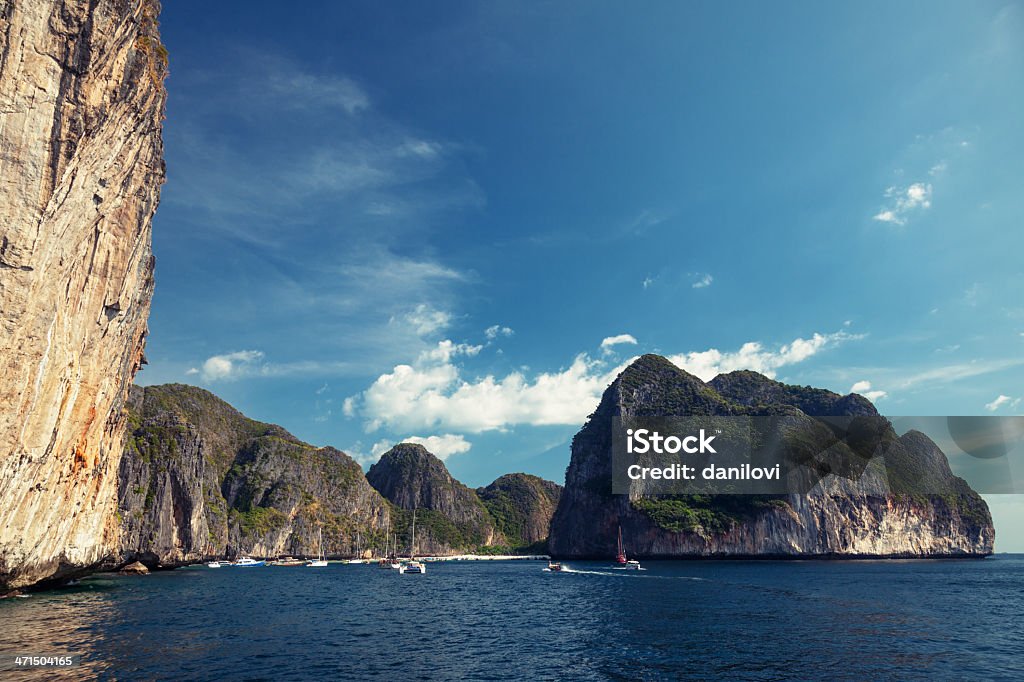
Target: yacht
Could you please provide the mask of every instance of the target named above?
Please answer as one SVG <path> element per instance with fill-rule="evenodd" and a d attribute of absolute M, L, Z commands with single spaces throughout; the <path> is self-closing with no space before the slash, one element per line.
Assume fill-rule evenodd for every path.
<path fill-rule="evenodd" d="M 412 524 L 412 530 L 410 546 L 410 560 L 404 564 L 399 564 L 398 568 L 399 574 L 423 574 L 427 571 L 425 564 L 415 559 L 415 531 L 416 509 L 414 509 Z"/>
<path fill-rule="evenodd" d="M 362 564 L 367 563 L 366 560 L 362 559 L 362 552 L 360 548 L 361 544 L 361 537 L 358 531 L 356 535 L 355 552 L 354 558 L 342 561 L 345 564 Z"/>
<path fill-rule="evenodd" d="M 318 534 L 319 540 L 318 544 L 319 546 L 319 550 L 317 559 L 308 561 L 306 564 L 307 567 L 326 567 L 328 563 L 325 558 L 323 549 L 322 532 L 322 525 L 318 530 L 319 536 Z"/>
<path fill-rule="evenodd" d="M 256 560 L 249 557 L 245 557 L 243 556 L 236 561 L 231 565 L 237 567 L 256 567 L 265 565 L 265 560 Z"/>
<path fill-rule="evenodd" d="M 214 560 L 216 561 L 210 561 L 205 564 L 208 568 L 218 568 L 222 567 L 223 563 L 223 562 Z"/>
<path fill-rule="evenodd" d="M 385 537 L 385 546 L 383 556 L 377 563 L 378 568 L 387 569 L 397 568 L 397 562 L 389 552 L 390 546 L 390 519 L 389 517 Z"/>

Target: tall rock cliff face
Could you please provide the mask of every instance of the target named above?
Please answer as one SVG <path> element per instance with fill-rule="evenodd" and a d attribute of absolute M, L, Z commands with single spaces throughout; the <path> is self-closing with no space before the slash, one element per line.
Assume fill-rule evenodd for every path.
<path fill-rule="evenodd" d="M 119 474 L 121 545 L 116 564 L 139 560 L 150 567 L 172 567 L 213 557 L 247 554 L 312 556 L 318 552 L 318 532 L 322 527 L 325 552 L 330 556 L 352 556 L 359 549 L 384 546 L 384 529 L 389 525 L 389 506 L 366 480 L 359 465 L 342 452 L 330 447 L 317 448 L 302 442 L 280 427 L 251 420 L 206 390 L 184 385 L 167 385 L 133 389 L 128 414 L 131 425 Z"/>
<path fill-rule="evenodd" d="M 417 510 L 416 549 L 418 553 L 443 555 L 469 551 L 482 547 L 506 544 L 505 539 L 497 531 L 493 520 L 475 492 L 453 478 L 442 461 L 418 444 L 402 443 L 389 450 L 365 474 L 370 484 L 400 510 L 395 516 L 395 529 L 403 542 L 399 546 L 399 550 L 409 546 L 407 533 L 411 526 L 411 510 Z"/>
<path fill-rule="evenodd" d="M 478 488 L 476 492 L 493 519 L 499 532 L 503 535 L 509 545 L 518 548 L 528 548 L 545 553 L 550 524 L 562 492 L 562 486 L 530 474 L 516 473 L 502 476 L 486 487 Z"/>
<path fill-rule="evenodd" d="M 124 424 L 122 406 L 133 376 L 141 362 L 152 286 L 151 222 L 164 176 L 161 135 L 166 55 L 157 36 L 158 3 L 148 0 L 8 0 L 0 5 L 0 375 L 0 586 L 15 587 L 74 575 L 100 562 L 116 542 L 116 487 Z"/>
<path fill-rule="evenodd" d="M 549 548 L 553 555 L 565 557 L 609 557 L 615 554 L 617 526 L 621 526 L 628 554 L 646 557 L 727 556 L 813 556 L 892 557 L 982 556 L 992 553 L 995 532 L 987 505 L 963 480 L 953 476 L 944 453 L 925 435 L 912 430 L 899 438 L 865 398 L 855 395 L 842 396 L 818 389 L 783 385 L 753 372 L 732 372 L 706 384 L 659 356 L 647 355 L 634 362 L 607 389 L 597 410 L 574 439 L 566 484 L 551 525 Z M 813 417 L 844 416 L 872 417 L 887 445 L 884 461 L 873 461 L 858 480 L 828 473 L 809 494 L 764 496 L 718 495 L 650 497 L 633 488 L 628 496 L 611 494 L 611 455 L 612 419 L 617 416 L 664 416 L 669 415 L 782 415 L 808 433 L 824 428 Z M 939 494 L 918 494 L 915 490 L 943 491 Z"/>

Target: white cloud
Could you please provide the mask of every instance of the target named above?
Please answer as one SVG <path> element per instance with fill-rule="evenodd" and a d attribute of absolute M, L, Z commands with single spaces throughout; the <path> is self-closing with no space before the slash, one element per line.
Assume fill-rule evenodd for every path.
<path fill-rule="evenodd" d="M 363 446 L 360 441 L 346 451 L 356 462 L 365 467 L 373 464 L 394 445 L 392 441 L 383 438 L 372 445 L 369 453 L 363 453 Z"/>
<path fill-rule="evenodd" d="M 414 156 L 426 159 L 431 159 L 439 155 L 442 150 L 442 145 L 436 142 L 417 139 L 412 139 L 406 141 L 398 147 L 396 152 L 398 156 Z"/>
<path fill-rule="evenodd" d="M 1020 404 L 1021 400 L 1020 398 L 1014 399 L 1001 393 L 996 399 L 991 402 L 986 404 L 985 407 L 988 411 L 995 412 L 1005 405 L 1009 405 L 1011 409 L 1016 407 Z"/>
<path fill-rule="evenodd" d="M 272 95 L 277 104 L 284 107 L 304 109 L 310 108 L 341 109 L 351 116 L 370 107 L 369 97 L 359 84 L 347 76 L 321 75 L 305 72 L 286 60 L 263 57 L 263 61 L 266 80 L 262 85 L 263 90 L 255 94 L 261 101 Z"/>
<path fill-rule="evenodd" d="M 263 352 L 255 350 L 244 350 L 226 354 L 211 356 L 203 364 L 200 372 L 203 379 L 210 382 L 220 380 L 237 378 L 258 369 L 260 361 L 264 358 Z"/>
<path fill-rule="evenodd" d="M 850 392 L 860 394 L 872 402 L 876 402 L 876 401 L 887 397 L 887 392 L 879 390 L 871 390 L 872 385 L 870 381 L 863 380 L 857 382 L 851 387 Z"/>
<path fill-rule="evenodd" d="M 1024 359 L 1015 358 L 986 361 L 975 361 L 951 365 L 946 365 L 920 371 L 908 376 L 899 377 L 889 383 L 895 382 L 898 387 L 902 389 L 910 388 L 919 385 L 942 385 L 977 376 L 1016 367 L 1024 364 Z"/>
<path fill-rule="evenodd" d="M 514 334 L 514 330 L 509 327 L 500 325 L 492 325 L 485 330 L 485 335 L 488 340 L 494 340 L 500 336 L 509 337 Z"/>
<path fill-rule="evenodd" d="M 192 375 L 196 375 L 200 373 L 200 370 L 196 367 L 190 367 L 185 373 L 185 374 L 190 376 Z"/>
<path fill-rule="evenodd" d="M 367 431 L 374 431 L 384 426 L 403 431 L 441 428 L 472 433 L 505 429 L 514 424 L 550 425 L 582 423 L 597 403 L 601 394 L 614 375 L 603 371 L 604 364 L 579 354 L 569 367 L 557 372 L 539 374 L 531 380 L 521 372 L 513 372 L 501 378 L 490 375 L 469 382 L 462 378 L 460 369 L 447 360 L 442 352 L 421 356 L 415 365 L 398 365 L 390 373 L 382 375 L 360 396 L 360 412 L 366 419 Z"/>
<path fill-rule="evenodd" d="M 932 184 L 918 182 L 905 187 L 890 186 L 885 192 L 885 197 L 889 200 L 887 205 L 877 214 L 873 216 L 874 220 L 901 226 L 907 223 L 908 215 L 920 210 L 931 208 Z"/>
<path fill-rule="evenodd" d="M 355 397 L 348 397 L 343 401 L 342 410 L 344 416 L 351 418 L 355 416 L 356 412 L 356 401 Z"/>
<path fill-rule="evenodd" d="M 613 350 L 614 346 L 626 344 L 631 345 L 637 345 L 638 341 L 635 337 L 629 334 L 621 334 L 604 338 L 600 345 L 603 354 L 610 354 Z"/>
<path fill-rule="evenodd" d="M 947 161 L 943 160 L 932 166 L 929 170 L 929 175 L 933 176 L 937 176 L 943 174 L 948 168 Z"/>
<path fill-rule="evenodd" d="M 452 357 L 465 356 L 471 357 L 476 355 L 482 350 L 483 346 L 460 343 L 455 343 L 450 340 L 445 340 L 440 342 L 433 348 L 422 352 L 419 357 L 419 363 L 427 363 L 433 361 L 448 363 Z"/>
<path fill-rule="evenodd" d="M 624 232 L 629 235 L 641 235 L 651 228 L 658 226 L 667 220 L 669 216 L 662 212 L 650 209 L 644 209 L 630 221 L 626 224 Z"/>
<path fill-rule="evenodd" d="M 410 325 L 418 335 L 427 336 L 447 328 L 450 324 L 452 317 L 451 313 L 433 308 L 426 304 L 418 304 L 415 309 L 404 316 L 404 321 Z"/>
<path fill-rule="evenodd" d="M 648 289 L 654 283 L 654 279 L 653 278 L 648 276 L 642 281 L 642 286 L 644 290 Z"/>
<path fill-rule="evenodd" d="M 519 424 L 540 425 L 577 425 L 582 424 L 598 403 L 604 390 L 628 362 L 612 368 L 605 360 L 592 358 L 585 353 L 577 355 L 569 367 L 528 377 L 526 368 L 498 377 L 491 375 L 470 379 L 464 377 L 463 370 L 452 362 L 454 357 L 474 355 L 480 347 L 444 341 L 432 350 L 421 353 L 414 364 L 396 365 L 391 372 L 381 375 L 361 394 L 350 399 L 349 411 L 363 416 L 368 433 L 384 428 L 404 432 L 428 430 L 473 433 L 506 429 Z M 704 380 L 709 380 L 719 373 L 739 369 L 752 369 L 773 377 L 777 368 L 801 362 L 830 346 L 858 337 L 841 331 L 831 334 L 815 334 L 809 339 L 798 339 L 770 351 L 757 342 L 746 343 L 736 352 L 723 352 L 716 349 L 670 356 L 670 360 Z M 602 349 L 621 343 L 636 343 L 632 336 L 624 334 L 606 339 Z"/>
<path fill-rule="evenodd" d="M 442 460 L 445 460 L 452 455 L 461 454 L 467 452 L 471 449 L 472 444 L 461 435 L 445 434 L 426 437 L 413 436 L 405 438 L 402 442 L 421 444 L 430 452 Z"/>
<path fill-rule="evenodd" d="M 848 340 L 855 340 L 863 337 L 842 331 L 829 334 L 816 333 L 809 339 L 799 338 L 774 350 L 768 350 L 759 342 L 744 343 L 738 351 L 724 352 L 714 348 L 703 351 L 668 356 L 668 359 L 678 366 L 705 381 L 709 381 L 719 374 L 742 369 L 754 370 L 769 377 L 774 377 L 779 368 L 801 362 L 827 348 Z"/>
<path fill-rule="evenodd" d="M 710 286 L 713 281 L 713 275 L 706 273 L 702 275 L 699 275 L 697 280 L 692 283 L 692 288 L 697 289 L 706 288 Z"/>

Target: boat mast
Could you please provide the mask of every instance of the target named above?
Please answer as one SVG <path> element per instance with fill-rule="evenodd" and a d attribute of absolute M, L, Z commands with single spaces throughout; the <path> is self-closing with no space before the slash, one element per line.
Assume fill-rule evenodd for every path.
<path fill-rule="evenodd" d="M 414 506 L 414 511 L 412 523 L 412 533 L 410 545 L 410 559 L 415 559 L 415 531 L 416 513 L 416 509 Z"/>

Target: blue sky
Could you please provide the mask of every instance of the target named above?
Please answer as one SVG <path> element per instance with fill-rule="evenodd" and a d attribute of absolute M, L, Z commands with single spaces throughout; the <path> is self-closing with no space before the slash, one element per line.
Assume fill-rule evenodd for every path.
<path fill-rule="evenodd" d="M 390 444 L 411 437 L 425 441 L 465 483 L 482 486 L 504 472 L 524 470 L 562 481 L 570 440 L 618 366 L 642 351 L 663 353 L 704 378 L 739 366 L 758 369 L 785 381 L 869 394 L 888 415 L 1019 414 L 1024 393 L 1024 269 L 1021 265 L 1024 205 L 1024 6 L 1006 2 L 787 4 L 651 3 L 638 11 L 613 3 L 431 3 L 425 6 L 309 2 L 283 12 L 280 3 L 196 3 L 183 0 L 165 5 L 161 28 L 172 59 L 165 137 L 168 178 L 154 228 L 157 281 L 143 383 L 187 382 L 205 386 L 254 418 L 279 423 L 308 442 L 336 445 L 367 464 Z M 998 495 L 993 502 L 1002 550 L 1024 549 L 1024 502 Z"/>

